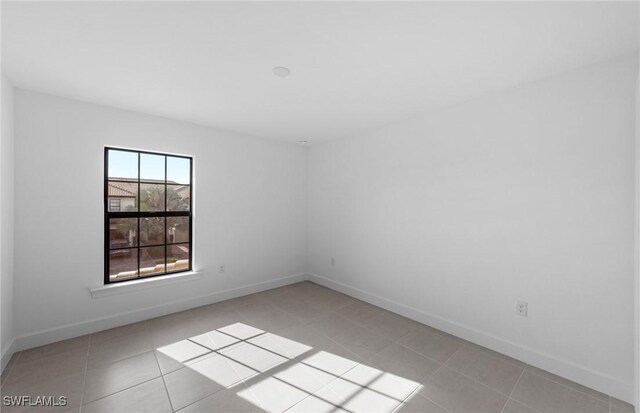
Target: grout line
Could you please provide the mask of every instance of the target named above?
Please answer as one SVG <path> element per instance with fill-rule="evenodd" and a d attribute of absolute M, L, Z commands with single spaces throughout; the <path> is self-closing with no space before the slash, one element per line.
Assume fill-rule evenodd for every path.
<path fill-rule="evenodd" d="M 445 363 L 443 363 L 428 356 L 422 354 L 401 343 L 397 342 L 394 343 L 413 353 L 429 361 L 431 361 L 439 365 Z"/>
<path fill-rule="evenodd" d="M 445 361 L 441 363 L 439 367 L 430 374 L 430 375 L 419 385 L 423 387 L 420 388 L 421 391 L 424 387 L 424 383 L 425 383 L 437 373 L 442 367 L 446 367 L 445 364 L 450 359 L 463 347 L 466 342 L 466 340 L 465 340 L 462 345 L 459 346 Z M 449 410 L 445 408 L 431 399 L 424 395 L 420 394 L 418 390 L 415 391 L 418 391 L 418 396 L 422 397 L 426 399 L 444 410 L 446 411 L 444 412 L 449 412 Z"/>
<path fill-rule="evenodd" d="M 450 365 L 446 365 L 445 367 L 483 386 L 503 396 L 509 397 L 511 396 L 499 390 L 494 388 L 483 382 L 469 375 L 463 371 L 457 368 Z M 521 372 L 516 383 L 516 385 L 522 375 L 523 375 L 525 367 L 523 367 Z M 512 393 L 515 388 L 515 384 L 511 392 Z M 442 364 L 444 365 L 446 363 L 446 362 Z"/>
<path fill-rule="evenodd" d="M 401 408 L 411 397 L 412 401 L 415 397 L 420 397 L 427 400 L 437 406 L 443 410 L 447 413 L 450 413 L 450 411 L 439 404 L 430 399 L 425 396 L 421 395 L 420 392 L 422 390 L 423 386 L 421 383 L 412 393 L 405 398 L 401 404 L 397 407 L 395 408 L 393 413 L 396 413 L 397 409 Z M 425 381 L 428 380 L 429 376 Z"/>
<path fill-rule="evenodd" d="M 154 380 L 162 376 L 163 375 L 160 375 L 140 382 L 125 388 L 109 394 L 107 395 L 102 396 L 83 405 L 83 406 L 91 404 L 98 401 L 106 398 L 123 392 L 127 390 L 129 390 L 140 385 L 145 384 Z"/>
<path fill-rule="evenodd" d="M 102 399 L 122 392 L 137 386 L 151 381 L 164 375 L 159 367 L 160 375 L 151 378 L 132 385 L 127 387 L 104 396 L 102 396 L 88 403 L 86 403 L 87 405 L 94 402 Z M 155 353 L 156 350 L 152 348 L 151 350 L 148 350 L 141 353 L 129 356 L 119 360 L 97 366 L 90 370 L 101 369 L 106 366 L 136 357 L 138 357 L 147 353 L 152 352 L 157 363 L 158 363 Z M 84 402 L 84 388 L 82 397 Z"/>
<path fill-rule="evenodd" d="M 341 402 L 340 407 L 346 404 L 353 399 L 359 394 L 366 389 L 370 390 L 388 397 L 399 402 L 400 405 L 402 402 L 402 400 L 395 399 L 395 398 L 389 395 L 382 393 L 370 388 L 369 386 L 377 381 L 385 372 L 381 372 L 372 379 L 365 384 L 363 385 L 361 384 L 355 383 L 359 388 L 357 391 L 350 395 Z M 345 376 L 344 375 L 340 377 L 344 380 L 347 380 L 341 377 Z"/>
<path fill-rule="evenodd" d="M 552 378 L 538 373 L 534 370 L 528 370 L 533 374 L 537 376 L 547 380 L 564 387 L 570 390 L 580 393 L 598 401 L 605 404 L 608 403 L 601 399 L 583 391 L 576 389 L 566 384 L 559 382 Z M 611 396 L 608 395 L 601 392 L 598 392 L 605 395 L 608 399 L 610 405 Z M 548 373 L 566 380 L 570 381 L 570 380 L 554 374 L 550 372 L 546 372 Z M 583 386 L 578 383 L 572 382 L 581 386 L 597 392 L 596 390 L 588 388 L 587 386 Z M 528 364 L 525 367 L 530 366 L 537 369 L 537 368 Z M 545 371 L 546 370 L 539 369 L 539 370 Z"/>
<path fill-rule="evenodd" d="M 500 413 L 503 413 L 506 406 L 511 398 L 517 387 L 521 379 L 524 374 L 526 368 L 526 364 L 525 364 L 520 374 L 509 395 L 508 396 L 507 400 L 503 406 Z M 531 406 L 526 406 L 529 407 Z"/>
<path fill-rule="evenodd" d="M 443 366 L 456 373 L 492 391 L 504 397 L 510 398 L 507 394 L 492 387 L 487 384 L 476 379 L 457 369 L 448 365 L 443 365 Z"/>
<path fill-rule="evenodd" d="M 531 371 L 531 373 L 535 374 L 540 377 L 541 377 L 566 388 L 577 392 L 587 396 L 598 401 L 602 403 L 608 403 L 601 399 L 594 396 L 583 391 L 576 389 L 565 384 L 557 381 L 552 378 L 539 374 L 535 371 Z M 367 305 L 369 305 L 382 310 L 390 312 L 393 314 L 406 318 L 408 318 L 394 312 L 393 311 L 387 310 L 383 308 L 367 302 L 366 301 L 355 299 L 358 301 Z M 419 324 L 419 326 L 424 326 L 433 329 L 438 333 L 442 332 L 439 330 L 426 324 L 424 324 L 414 320 L 411 320 Z M 467 377 L 490 388 L 495 391 L 497 391 L 490 387 L 485 384 L 478 381 L 461 373 L 466 377 Z M 611 410 L 611 395 L 606 395 L 609 401 L 609 410 Z M 343 294 L 345 294 L 324 286 L 323 287 L 335 292 Z M 367 327 L 355 321 L 349 320 L 363 327 L 367 328 Z M 442 333 L 448 334 L 459 339 L 463 340 L 463 339 L 454 335 L 444 332 Z M 437 372 L 441 368 L 437 368 L 439 369 L 433 372 L 431 376 Z M 340 310 L 337 309 L 333 311 L 336 313 Z M 469 342 L 468 340 L 464 340 L 465 344 Z M 525 363 L 525 369 L 529 365 Z M 513 359 L 523 363 L 521 360 Z M 497 392 L 503 395 L 505 394 L 501 392 Z M 444 365 L 448 359 L 442 364 Z M 559 377 L 568 380 L 568 379 L 558 376 Z M 586 385 L 582 387 L 588 388 Z M 590 390 L 596 391 L 598 390 L 591 389 Z M 353 298 L 347 294 L 346 295 L 350 297 Z M 451 369 L 457 372 L 457 370 Z M 575 383 L 581 386 L 579 383 Z M 548 372 L 552 375 L 553 373 Z M 598 393 L 605 394 L 601 392 L 600 392 Z M 503 354 L 498 352 L 497 352 L 499 354 Z M 404 335 L 408 335 L 408 333 Z M 524 368 L 523 371 L 524 374 Z M 476 343 L 471 343 L 474 344 Z M 535 366 L 530 366 L 533 367 Z M 529 407 L 531 406 L 526 406 Z"/>
<path fill-rule="evenodd" d="M 84 373 L 83 378 L 82 390 L 80 398 L 80 407 L 79 412 L 81 413 L 83 408 L 84 402 L 84 397 L 86 381 L 89 360 L 89 356 L 91 348 L 92 340 L 92 336 L 89 337 L 89 342 L 87 350 Z"/>
<path fill-rule="evenodd" d="M 287 359 L 287 361 L 293 361 L 299 364 L 304 365 L 316 370 L 321 371 L 334 377 L 333 381 L 339 378 L 345 381 L 347 381 L 355 385 L 362 387 L 363 385 L 345 378 L 344 377 L 345 374 L 363 364 L 352 360 L 356 365 L 346 371 L 341 375 L 337 375 L 328 371 L 322 369 L 318 367 L 307 364 L 303 360 L 299 360 L 295 357 L 291 358 L 281 355 L 263 347 L 256 344 L 247 342 L 247 344 L 251 345 L 256 347 L 270 352 L 280 357 Z M 256 369 L 230 357 L 226 356 L 227 358 L 245 366 L 252 369 L 252 370 L 257 371 Z M 393 398 L 394 397 L 385 394 L 373 389 L 370 389 L 371 391 L 382 394 L 387 397 Z M 286 364 L 286 362 L 282 362 L 284 363 L 277 364 L 269 368 L 270 369 L 277 367 L 281 365 Z M 276 377 L 274 378 L 291 385 L 297 388 L 298 387 L 294 385 Z M 252 376 L 247 378 L 247 380 L 250 380 L 257 376 Z M 258 370 L 258 375 L 267 372 L 259 372 Z M 306 392 L 304 389 L 299 389 L 301 390 Z M 316 350 L 325 351 L 320 349 Z"/>
<path fill-rule="evenodd" d="M 359 354 L 354 353 L 342 344 L 334 340 L 334 338 L 345 333 L 348 329 L 343 330 L 332 338 L 322 334 L 323 337 L 338 346 L 347 350 L 351 354 L 357 357 L 359 361 L 351 360 L 356 364 L 339 376 L 330 373 L 334 378 L 332 381 L 340 377 L 344 380 L 348 380 L 343 378 L 347 373 L 360 365 L 366 365 L 374 357 L 386 349 L 391 345 L 395 343 L 408 350 L 426 359 L 439 364 L 438 368 L 431 373 L 412 393 L 401 401 L 399 407 L 410 398 L 414 396 L 426 399 L 447 411 L 449 411 L 424 395 L 420 394 L 420 390 L 423 388 L 425 383 L 444 367 L 449 369 L 501 395 L 506 396 L 506 394 L 493 388 L 482 382 L 469 376 L 453 367 L 445 365 L 460 349 L 472 343 L 468 341 L 441 331 L 425 324 L 420 323 L 414 320 L 408 319 L 415 322 L 416 326 L 411 328 L 408 332 L 399 335 L 395 340 L 384 335 L 369 327 L 361 322 L 356 321 L 343 317 L 340 312 L 344 312 L 344 307 L 334 309 L 329 309 L 328 316 L 335 316 L 344 319 L 360 327 L 377 336 L 381 337 L 390 342 L 390 343 L 372 355 L 366 358 L 362 358 Z M 410 348 L 398 342 L 402 339 L 421 327 L 433 329 L 435 333 L 451 336 L 463 341 L 461 345 L 442 363 L 425 356 Z M 261 372 L 257 370 L 219 352 L 220 350 L 224 350 L 229 347 L 243 343 L 243 342 L 265 350 L 284 358 L 288 361 L 293 361 L 311 367 L 320 371 L 325 371 L 314 366 L 310 366 L 303 361 L 295 357 L 291 358 L 280 354 L 256 344 L 248 342 L 247 340 L 255 338 L 267 333 L 268 330 L 254 336 L 244 339 L 240 339 L 224 332 L 220 332 L 240 341 L 216 350 L 212 350 L 198 343 L 194 343 L 212 352 L 225 357 L 249 368 L 258 373 L 250 377 L 242 379 L 228 388 L 232 388 L 240 384 L 246 387 L 248 382 L 266 372 L 279 366 L 279 364 L 269 367 L 265 372 Z M 608 403 L 603 400 L 588 393 L 574 388 L 555 379 L 556 375 L 549 373 L 551 377 L 540 374 L 535 370 L 529 369 L 529 372 L 543 379 L 564 387 L 569 390 L 583 394 L 602 403 Z M 89 334 L 89 343 L 86 352 L 86 357 L 81 397 L 80 398 L 80 411 L 82 411 L 84 406 L 87 374 L 88 370 L 89 354 L 92 347 L 93 338 L 93 334 Z M 515 401 L 537 412 L 537 410 L 517 400 L 512 397 L 517 387 L 529 365 L 524 362 L 524 366 L 516 382 L 508 396 L 506 401 L 500 412 L 503 413 L 509 400 Z M 15 366 L 21 358 L 23 352 L 18 352 L 18 355 L 7 371 L 5 378 L 2 385 L 7 381 L 10 375 L 15 372 Z M 156 362 L 160 371 L 160 376 L 163 380 L 164 387 L 172 409 L 173 407 L 164 378 L 165 375 L 160 368 L 159 361 L 154 349 L 152 348 Z M 91 403 L 143 384 L 158 378 L 154 378 L 144 381 L 105 396 L 99 398 L 90 402 Z M 303 390 L 308 395 L 297 403 L 287 409 L 290 409 L 310 396 L 324 400 L 314 394 L 327 387 L 329 383 L 320 387 L 317 391 L 313 393 Z M 397 314 L 361 300 L 353 299 L 357 302 L 365 304 L 390 313 L 396 315 L 401 316 Z M 302 321 L 301 325 L 306 325 L 318 321 L 318 318 L 312 318 L 308 320 L 296 320 Z M 193 404 L 225 389 L 225 386 L 223 388 L 207 395 L 189 404 Z M 275 306 L 291 317 L 296 315 L 294 313 L 286 309 Z M 610 395 L 605 395 L 608 401 L 609 411 L 611 413 L 612 407 L 612 399 Z M 202 317 L 198 317 L 193 313 L 193 309 L 188 309 L 189 316 L 198 320 Z M 247 318 L 242 313 L 232 308 L 230 309 L 240 317 Z M 112 361 L 115 362 L 125 360 L 129 358 L 135 357 L 145 353 L 146 352 L 126 357 L 120 360 Z M 365 318 L 364 321 L 371 320 L 379 316 L 379 314 L 374 314 L 373 316 Z M 143 320 L 146 333 L 149 329 L 147 320 Z M 277 377 L 270 376 L 284 383 L 297 387 Z M 364 386 L 354 382 L 352 382 L 363 389 L 367 387 L 371 382 Z M 488 354 L 490 357 L 501 360 L 500 358 L 492 354 Z M 335 290 L 323 286 L 323 288 L 335 292 Z M 317 351 L 325 351 L 320 348 L 316 348 Z M 561 379 L 568 380 L 560 376 L 556 376 Z M 197 324 L 203 329 L 199 322 Z M 187 365 L 183 364 L 183 367 L 188 367 Z M 185 339 L 191 341 L 189 337 Z M 343 409 L 342 404 L 339 407 Z M 262 293 L 254 293 L 257 295 Z M 336 404 L 328 402 L 333 405 Z M 345 294 L 347 297 L 351 297 Z M 206 305 L 200 307 L 206 307 Z M 546 371 L 540 369 L 540 371 Z"/>
<path fill-rule="evenodd" d="M 195 400 L 180 408 L 180 410 L 183 410 L 190 406 L 218 393 L 223 391 L 232 389 L 232 388 L 241 383 L 242 382 L 238 382 L 227 388 L 228 387 L 221 386 L 221 388 L 215 391 Z M 174 410 L 173 410 L 174 413 L 178 411 Z"/>
<path fill-rule="evenodd" d="M 464 345 L 468 347 L 473 346 L 479 347 L 479 349 L 475 349 L 471 348 L 471 351 L 475 351 L 499 361 L 504 362 L 516 367 L 526 366 L 526 363 L 501 353 L 495 351 L 485 347 L 478 344 L 473 343 L 467 340 Z"/>
<path fill-rule="evenodd" d="M 445 360 L 445 361 L 441 363 L 439 367 L 432 373 L 429 376 L 425 381 L 425 382 L 430 378 L 434 376 L 442 367 L 447 367 L 448 369 L 448 366 L 445 366 L 445 363 L 449 361 L 463 346 L 464 344 L 460 346 Z"/>
<path fill-rule="evenodd" d="M 155 350 L 154 348 L 153 353 L 154 359 L 156 360 L 156 364 L 160 373 L 160 376 L 162 380 L 165 391 L 167 397 L 172 411 L 175 412 L 167 386 L 164 377 L 164 375 L 160 366 L 158 358 Z"/>

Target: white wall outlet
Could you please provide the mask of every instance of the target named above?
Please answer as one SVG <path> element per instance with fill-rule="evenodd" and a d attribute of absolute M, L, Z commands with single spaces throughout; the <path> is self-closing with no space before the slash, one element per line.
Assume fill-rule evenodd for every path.
<path fill-rule="evenodd" d="M 222 263 L 219 267 L 219 273 L 224 273 L 225 271 L 225 265 L 223 264 Z"/>
<path fill-rule="evenodd" d="M 331 257 L 331 265 L 334 266 L 335 266 L 335 261 L 334 257 Z"/>
<path fill-rule="evenodd" d="M 528 303 L 523 301 L 516 301 L 516 314 L 522 316 L 527 317 L 528 305 Z"/>

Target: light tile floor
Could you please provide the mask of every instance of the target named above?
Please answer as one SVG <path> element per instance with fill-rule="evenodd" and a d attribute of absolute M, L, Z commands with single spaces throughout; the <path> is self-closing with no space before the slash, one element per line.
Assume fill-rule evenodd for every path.
<path fill-rule="evenodd" d="M 2 396 L 32 396 L 31 403 L 38 402 L 37 396 L 65 396 L 67 403 L 65 407 L 3 406 L 2 412 L 260 412 L 404 412 L 437 413 L 616 413 L 634 412 L 631 405 L 547 372 L 453 336 L 312 283 L 304 282 L 55 343 L 16 353 L 2 376 Z"/>

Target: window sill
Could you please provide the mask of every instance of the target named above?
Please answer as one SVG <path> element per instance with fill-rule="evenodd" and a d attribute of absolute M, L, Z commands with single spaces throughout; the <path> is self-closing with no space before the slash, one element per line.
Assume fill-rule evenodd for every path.
<path fill-rule="evenodd" d="M 144 279 L 138 279 L 114 284 L 110 284 L 90 289 L 90 292 L 93 299 L 133 292 L 143 290 L 160 286 L 167 285 L 200 279 L 202 278 L 202 272 L 189 271 L 191 272 L 186 272 Z"/>

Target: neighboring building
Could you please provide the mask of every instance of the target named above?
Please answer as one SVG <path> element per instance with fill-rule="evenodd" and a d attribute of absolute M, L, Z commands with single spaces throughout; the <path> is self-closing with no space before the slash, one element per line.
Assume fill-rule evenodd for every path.
<path fill-rule="evenodd" d="M 129 209 L 135 208 L 137 195 L 132 191 L 124 188 L 131 184 L 116 182 L 108 182 L 108 204 L 109 211 L 116 212 L 126 211 L 129 207 Z"/>

